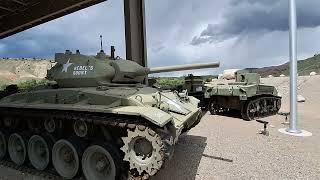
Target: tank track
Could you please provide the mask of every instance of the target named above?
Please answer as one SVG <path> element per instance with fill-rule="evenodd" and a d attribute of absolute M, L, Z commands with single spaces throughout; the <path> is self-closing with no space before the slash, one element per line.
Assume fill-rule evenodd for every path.
<path fill-rule="evenodd" d="M 261 96 L 250 99 L 242 104 L 241 111 L 241 115 L 244 120 L 248 120 L 249 121 L 270 116 L 275 115 L 277 114 L 281 107 L 281 97 L 273 96 Z"/>
<path fill-rule="evenodd" d="M 63 179 L 52 169 L 51 169 L 43 171 L 38 171 L 33 168 L 32 167 L 27 165 L 23 166 L 19 166 L 12 162 L 8 160 L 4 160 L 0 161 L 0 167 L 4 167 L 16 170 L 22 173 L 24 173 L 30 175 L 35 176 L 46 179 L 54 180 L 58 180 Z M 84 177 L 80 177 L 79 180 L 85 179 L 84 178 Z"/>
<path fill-rule="evenodd" d="M 31 117 L 36 118 L 44 119 L 51 118 L 61 120 L 63 120 L 65 124 L 67 120 L 71 123 L 75 121 L 83 121 L 97 125 L 107 127 L 112 127 L 126 129 L 124 130 L 134 129 L 139 126 L 140 127 L 148 127 L 154 130 L 159 134 L 164 145 L 163 151 L 163 162 L 172 157 L 173 150 L 173 144 L 168 140 L 171 137 L 169 133 L 161 129 L 140 117 L 136 116 L 132 116 L 115 114 L 109 114 L 93 112 L 84 112 L 70 111 L 56 110 L 34 109 L 9 108 L 0 108 L 0 117 L 10 117 L 27 119 Z M 43 171 L 39 171 L 35 169 L 28 163 L 24 165 L 19 166 L 7 159 L 11 158 L 5 158 L 4 160 L 0 160 L 0 165 L 25 173 L 47 179 L 62 179 L 54 169 L 53 167 Z M 130 172 L 129 172 L 128 166 L 124 165 L 122 172 L 124 173 L 120 179 L 130 179 L 134 180 L 147 179 L 150 177 L 148 174 L 140 175 Z M 76 176 L 76 179 L 86 179 L 83 175 L 81 168 L 79 171 L 81 171 L 80 175 Z M 123 145 L 119 145 L 119 149 Z M 30 133 L 33 131 L 29 129 Z M 12 130 L 14 132 L 18 130 Z M 120 156 L 123 158 L 123 154 Z M 69 138 L 67 137 L 61 137 L 64 138 Z M 0 122 L 0 126 L 2 125 Z"/>

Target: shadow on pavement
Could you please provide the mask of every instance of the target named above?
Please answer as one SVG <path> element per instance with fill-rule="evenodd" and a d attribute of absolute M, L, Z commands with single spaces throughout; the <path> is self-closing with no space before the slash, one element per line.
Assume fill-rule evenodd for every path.
<path fill-rule="evenodd" d="M 235 118 L 243 120 L 241 114 L 241 112 L 237 110 L 228 110 L 230 111 L 226 111 L 219 114 L 218 115 L 229 117 Z"/>
<path fill-rule="evenodd" d="M 176 180 L 195 179 L 197 172 L 203 153 L 207 144 L 206 142 L 207 138 L 205 137 L 189 135 L 181 135 L 178 142 L 175 147 L 174 157 L 166 163 L 164 168 L 161 170 L 159 172 L 156 176 L 151 179 L 154 180 L 161 180 L 165 179 L 169 180 L 172 179 Z"/>
<path fill-rule="evenodd" d="M 242 119 L 241 112 L 237 110 L 227 110 L 229 111 L 220 112 L 216 115 L 222 116 L 234 118 L 239 119 L 245 121 L 247 120 Z M 202 112 L 204 115 L 205 113 L 209 111 L 207 111 L 208 110 Z M 210 112 L 209 113 L 209 115 L 211 115 Z"/>
<path fill-rule="evenodd" d="M 203 156 L 209 158 L 217 160 L 219 160 L 227 162 L 233 162 L 233 160 L 231 159 L 229 159 L 221 157 L 213 156 L 205 154 L 203 154 Z"/>

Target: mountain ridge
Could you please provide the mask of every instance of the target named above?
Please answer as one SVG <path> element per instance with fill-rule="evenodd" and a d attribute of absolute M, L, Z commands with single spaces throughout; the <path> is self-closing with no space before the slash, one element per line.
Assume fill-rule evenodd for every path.
<path fill-rule="evenodd" d="M 316 72 L 318 75 L 320 72 L 320 54 L 315 54 L 314 56 L 303 60 L 299 60 L 297 64 L 298 66 L 298 72 L 299 76 L 305 76 L 310 75 L 311 72 Z M 286 63 L 282 64 L 283 65 L 265 67 L 259 68 L 246 68 L 246 70 L 257 73 L 261 75 L 261 77 L 268 77 L 269 75 L 276 76 L 274 77 L 282 75 L 289 76 L 290 71 L 289 62 Z"/>

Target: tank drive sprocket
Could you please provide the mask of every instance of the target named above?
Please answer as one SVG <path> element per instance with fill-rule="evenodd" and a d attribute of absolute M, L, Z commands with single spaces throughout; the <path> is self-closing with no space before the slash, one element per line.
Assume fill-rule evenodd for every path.
<path fill-rule="evenodd" d="M 124 145 L 121 149 L 125 154 L 124 160 L 130 162 L 130 170 L 137 170 L 139 174 L 143 176 L 144 172 L 151 176 L 155 175 L 162 166 L 164 162 L 165 150 L 164 145 L 159 134 L 158 134 L 149 127 L 142 126 L 138 126 L 133 130 L 128 130 L 128 136 L 122 138 Z"/>

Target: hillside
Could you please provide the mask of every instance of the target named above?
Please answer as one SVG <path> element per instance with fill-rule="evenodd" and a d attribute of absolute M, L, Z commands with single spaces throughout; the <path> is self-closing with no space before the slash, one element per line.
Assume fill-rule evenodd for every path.
<path fill-rule="evenodd" d="M 320 55 L 314 55 L 316 56 L 307 59 L 298 61 L 298 74 L 301 76 L 309 75 L 311 71 L 312 72 L 315 72 L 319 74 L 320 72 Z M 246 68 L 252 72 L 256 72 L 259 73 L 262 77 L 266 77 L 270 75 L 277 76 L 281 76 L 279 75 L 283 74 L 287 76 L 289 75 L 289 62 L 282 65 L 276 66 L 267 67 L 259 68 Z"/>
<path fill-rule="evenodd" d="M 29 80 L 33 79 L 38 80 L 42 79 L 46 77 L 47 71 L 49 69 L 53 66 L 52 62 L 48 60 L 43 60 L 21 59 L 15 59 L 9 58 L 11 59 L 0 59 L 0 86 L 6 85 L 7 84 L 11 84 L 20 83 Z"/>

